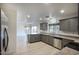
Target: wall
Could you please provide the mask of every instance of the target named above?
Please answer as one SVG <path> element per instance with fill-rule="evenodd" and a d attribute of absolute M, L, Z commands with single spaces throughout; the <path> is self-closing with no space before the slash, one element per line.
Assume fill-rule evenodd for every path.
<path fill-rule="evenodd" d="M 1 6 L 0 8 L 0 56 L 1 54 Z"/>
<path fill-rule="evenodd" d="M 15 52 L 16 52 L 16 16 L 17 16 L 15 7 L 11 4 L 1 4 L 1 8 L 4 12 L 8 18 L 8 31 L 9 39 L 9 43 L 7 51 L 7 54 L 11 54 Z"/>

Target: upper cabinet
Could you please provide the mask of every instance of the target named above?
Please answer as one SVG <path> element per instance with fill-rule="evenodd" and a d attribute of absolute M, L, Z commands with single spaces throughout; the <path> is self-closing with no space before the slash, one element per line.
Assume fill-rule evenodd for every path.
<path fill-rule="evenodd" d="M 47 23 L 40 23 L 40 30 L 42 30 L 47 31 Z"/>
<path fill-rule="evenodd" d="M 71 31 L 76 33 L 77 31 L 78 33 L 78 18 L 73 18 L 75 19 L 70 19 L 70 29 Z"/>
<path fill-rule="evenodd" d="M 60 20 L 60 30 L 63 31 L 68 31 L 69 25 L 68 27 L 69 23 L 69 20 Z"/>
<path fill-rule="evenodd" d="M 78 18 L 76 17 L 72 17 L 74 18 L 71 18 L 60 20 L 60 30 L 62 31 L 71 32 L 78 33 Z"/>

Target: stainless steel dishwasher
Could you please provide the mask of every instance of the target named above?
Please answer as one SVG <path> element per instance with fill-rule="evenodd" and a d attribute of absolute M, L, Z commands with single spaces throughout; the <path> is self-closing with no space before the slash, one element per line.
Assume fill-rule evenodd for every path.
<path fill-rule="evenodd" d="M 55 38 L 54 39 L 54 45 L 53 43 L 54 47 L 55 47 L 59 49 L 63 48 L 62 47 L 62 40 Z"/>

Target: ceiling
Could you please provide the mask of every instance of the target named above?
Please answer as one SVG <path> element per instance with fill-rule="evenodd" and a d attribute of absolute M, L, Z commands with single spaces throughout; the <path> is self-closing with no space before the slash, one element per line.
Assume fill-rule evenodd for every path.
<path fill-rule="evenodd" d="M 39 22 L 46 21 L 45 19 L 44 21 L 45 17 L 46 16 L 52 15 L 50 16 L 57 18 L 58 20 L 65 17 L 70 16 L 77 15 L 78 9 L 78 7 L 76 3 L 48 3 L 50 4 L 42 3 L 15 3 L 17 4 L 13 4 L 16 6 L 17 10 L 17 17 L 18 23 L 24 24 L 29 23 L 30 25 L 30 23 L 34 24 L 38 24 Z M 62 14 L 61 15 L 60 10 L 64 10 L 65 12 Z M 27 15 L 30 15 L 30 18 L 27 17 Z M 40 18 L 44 19 L 40 21 Z"/>

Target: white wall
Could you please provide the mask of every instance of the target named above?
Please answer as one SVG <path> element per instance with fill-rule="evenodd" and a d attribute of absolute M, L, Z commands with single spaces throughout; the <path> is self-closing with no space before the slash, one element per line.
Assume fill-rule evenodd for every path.
<path fill-rule="evenodd" d="M 17 48 L 16 46 L 17 51 L 26 47 L 27 47 L 28 40 L 27 35 L 29 33 L 26 33 L 26 29 L 25 26 L 29 27 L 31 23 L 31 26 L 37 26 L 38 27 L 38 31 L 39 33 L 40 26 L 37 22 L 33 23 L 33 22 L 30 23 L 27 21 L 31 19 L 27 19 L 26 16 L 27 15 L 23 15 L 25 14 L 21 11 L 20 10 L 18 7 L 17 12 L 17 43 L 16 41 L 17 45 L 16 43 Z M 36 23 L 37 23 L 37 24 L 36 25 Z"/>
<path fill-rule="evenodd" d="M 1 8 L 4 12 L 8 18 L 8 31 L 9 39 L 9 43 L 7 51 L 8 54 L 11 54 L 15 52 L 16 50 L 16 16 L 17 16 L 16 12 L 16 8 L 11 4 L 1 4 Z"/>

